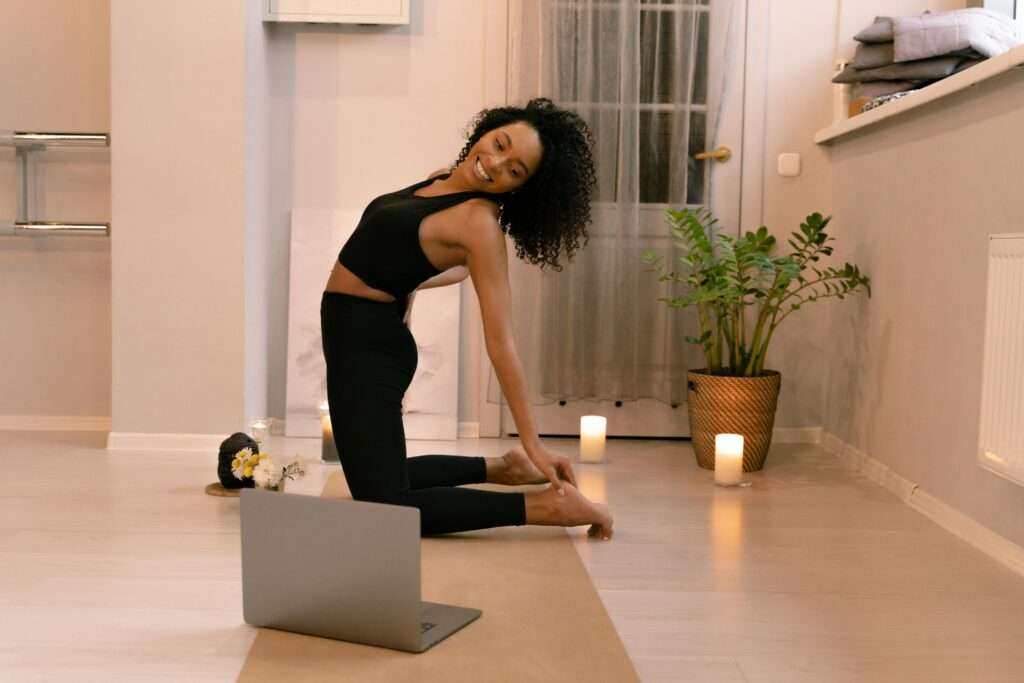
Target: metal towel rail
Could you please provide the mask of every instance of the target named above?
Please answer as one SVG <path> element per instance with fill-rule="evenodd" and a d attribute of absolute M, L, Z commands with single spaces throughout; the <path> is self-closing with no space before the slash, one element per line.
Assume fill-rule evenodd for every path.
<path fill-rule="evenodd" d="M 0 224 L 12 229 L 14 234 L 96 234 L 110 236 L 110 223 L 36 221 L 30 218 L 29 211 L 33 203 L 34 189 L 31 184 L 31 168 L 34 163 L 34 153 L 44 151 L 50 147 L 109 147 L 109 135 L 105 133 L 71 133 L 0 131 L 0 146 L 14 147 L 16 156 L 16 218 L 12 221 L 0 221 Z"/>

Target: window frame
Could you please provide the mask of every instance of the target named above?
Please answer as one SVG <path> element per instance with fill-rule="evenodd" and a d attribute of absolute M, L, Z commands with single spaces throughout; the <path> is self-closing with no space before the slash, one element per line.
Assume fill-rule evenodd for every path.
<path fill-rule="evenodd" d="M 710 23 L 711 3 L 707 0 L 647 0 L 639 6 L 639 12 L 692 11 L 707 15 Z M 696 113 L 702 113 L 707 121 L 708 104 L 706 100 L 702 103 L 642 102 L 637 105 L 637 111 L 676 114 L 684 114 L 691 117 Z M 572 109 L 611 110 L 622 112 L 624 107 L 616 103 L 576 101 L 566 100 L 559 105 Z M 666 208 L 678 208 L 680 204 L 671 202 L 637 202 L 642 213 L 650 212 L 653 223 L 661 221 Z M 703 200 L 700 204 L 690 204 L 688 188 L 683 189 L 684 200 L 682 206 L 693 207 L 703 206 L 707 201 L 710 187 L 707 167 L 704 165 Z M 577 0 L 555 0 L 555 11 L 580 9 L 583 5 Z M 613 0 L 608 2 L 598 2 L 591 6 L 595 9 L 616 9 L 620 4 Z M 618 201 L 593 201 L 595 207 L 608 208 L 618 206 Z M 689 151 L 690 140 L 676 141 Z M 709 41 L 704 48 L 710 51 Z M 706 58 L 705 69 L 709 68 Z"/>

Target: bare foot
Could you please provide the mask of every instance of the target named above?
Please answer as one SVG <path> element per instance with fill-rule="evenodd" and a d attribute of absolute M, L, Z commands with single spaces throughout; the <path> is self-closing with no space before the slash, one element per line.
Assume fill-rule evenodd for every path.
<path fill-rule="evenodd" d="M 560 495 L 553 486 L 541 492 L 527 495 L 527 524 L 567 526 L 591 525 L 587 533 L 591 537 L 610 539 L 612 535 L 613 520 L 607 505 L 590 501 L 568 482 L 563 482 L 564 495 Z"/>
<path fill-rule="evenodd" d="M 521 446 L 515 446 L 508 451 L 499 459 L 494 459 L 500 461 L 494 471 L 493 478 L 489 477 L 490 481 L 506 485 L 539 484 L 547 483 L 548 481 L 532 462 Z"/>

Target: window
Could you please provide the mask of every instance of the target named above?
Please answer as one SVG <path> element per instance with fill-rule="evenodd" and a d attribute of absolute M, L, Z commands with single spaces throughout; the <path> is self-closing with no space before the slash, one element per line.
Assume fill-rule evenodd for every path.
<path fill-rule="evenodd" d="M 578 111 L 589 123 L 596 140 L 619 141 L 625 116 L 635 113 L 638 132 L 639 191 L 640 203 L 656 205 L 698 205 L 706 203 L 708 163 L 695 160 L 692 155 L 706 148 L 707 96 L 710 13 L 709 0 L 641 0 L 634 25 L 622 26 L 623 21 L 632 22 L 618 2 L 583 3 L 571 0 L 559 0 L 556 5 L 557 75 L 556 96 L 562 105 Z M 633 144 L 629 139 L 599 151 L 598 185 L 597 202 L 616 202 L 620 195 L 618 167 L 622 145 Z M 639 64 L 635 64 L 623 54 L 639 54 Z"/>
<path fill-rule="evenodd" d="M 1017 19 L 1019 26 L 1024 22 L 1024 0 L 974 0 L 971 2 L 967 2 L 968 6 L 981 7 L 995 11 Z"/>

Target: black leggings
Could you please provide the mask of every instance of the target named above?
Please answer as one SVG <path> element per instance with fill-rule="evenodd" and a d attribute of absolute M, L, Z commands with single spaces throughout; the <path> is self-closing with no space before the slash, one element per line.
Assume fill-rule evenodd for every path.
<path fill-rule="evenodd" d="M 503 493 L 456 487 L 486 481 L 485 458 L 448 455 L 426 455 L 407 459 L 401 404 L 419 360 L 415 340 L 403 321 L 406 299 L 383 303 L 342 293 L 324 292 L 321 304 L 322 345 L 327 368 L 327 391 L 332 426 L 342 468 L 353 499 L 416 507 L 420 510 L 422 536 L 501 526 L 525 524 L 525 496 L 521 493 Z"/>

